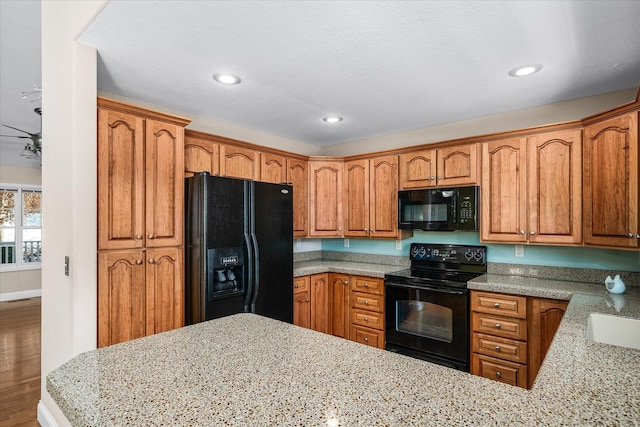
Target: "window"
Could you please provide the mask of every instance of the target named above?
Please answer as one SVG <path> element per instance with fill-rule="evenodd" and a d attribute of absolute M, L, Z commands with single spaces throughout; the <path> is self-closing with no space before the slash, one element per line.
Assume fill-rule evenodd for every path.
<path fill-rule="evenodd" d="M 22 186 L 0 185 L 0 270 L 37 268 L 41 268 L 41 241 L 42 227 L 41 208 L 42 194 L 40 188 Z"/>

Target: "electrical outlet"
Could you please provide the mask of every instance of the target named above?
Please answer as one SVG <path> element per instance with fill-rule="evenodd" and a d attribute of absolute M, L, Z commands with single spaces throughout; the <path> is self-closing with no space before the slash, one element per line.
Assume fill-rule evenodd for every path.
<path fill-rule="evenodd" d="M 296 247 L 300 248 L 302 246 L 301 243 L 301 239 L 296 239 Z"/>
<path fill-rule="evenodd" d="M 515 245 L 515 257 L 523 257 L 524 255 L 524 249 L 523 245 Z"/>
<path fill-rule="evenodd" d="M 350 244 L 349 239 L 344 239 L 344 247 L 347 248 L 348 248 Z"/>
<path fill-rule="evenodd" d="M 70 275 L 69 270 L 69 256 L 65 256 L 65 264 L 64 273 L 67 277 L 68 276 Z"/>
<path fill-rule="evenodd" d="M 402 241 L 400 240 L 396 240 L 395 243 L 395 249 L 397 250 L 401 250 L 402 248 Z"/>

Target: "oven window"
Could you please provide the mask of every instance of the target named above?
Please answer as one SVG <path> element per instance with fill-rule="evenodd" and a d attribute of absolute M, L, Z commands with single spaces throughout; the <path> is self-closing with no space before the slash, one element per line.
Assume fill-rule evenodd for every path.
<path fill-rule="evenodd" d="M 403 206 L 403 222 L 445 222 L 448 220 L 447 216 L 449 205 L 447 204 L 407 204 Z"/>
<path fill-rule="evenodd" d="M 453 339 L 453 311 L 447 307 L 427 302 L 414 300 L 396 300 L 396 327 L 397 331 L 416 335 L 427 338 L 451 343 Z"/>

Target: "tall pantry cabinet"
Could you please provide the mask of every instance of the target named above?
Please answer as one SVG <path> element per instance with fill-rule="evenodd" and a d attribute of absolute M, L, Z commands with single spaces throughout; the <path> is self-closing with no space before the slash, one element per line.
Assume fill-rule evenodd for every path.
<path fill-rule="evenodd" d="M 98 107 L 98 348 L 183 326 L 183 200 L 184 128 L 190 120 L 142 109 L 99 97 Z"/>

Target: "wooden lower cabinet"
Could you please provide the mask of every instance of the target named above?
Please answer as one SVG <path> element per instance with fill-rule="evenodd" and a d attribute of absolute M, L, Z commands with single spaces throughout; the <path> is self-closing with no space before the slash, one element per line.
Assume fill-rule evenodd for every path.
<path fill-rule="evenodd" d="M 310 297 L 311 301 L 310 310 L 310 328 L 317 331 L 325 333 L 330 333 L 330 320 L 329 309 L 330 305 L 329 294 L 329 282 L 328 273 L 310 275 Z"/>
<path fill-rule="evenodd" d="M 98 253 L 98 348 L 177 328 L 184 325 L 183 261 L 181 248 L 158 248 L 142 250 L 107 251 Z"/>
<path fill-rule="evenodd" d="M 310 292 L 310 276 L 302 276 L 300 277 L 295 277 L 293 283 L 293 301 L 294 305 L 293 310 L 293 324 L 301 327 L 310 328 L 311 325 L 310 320 L 311 313 Z"/>
<path fill-rule="evenodd" d="M 329 273 L 330 311 L 331 334 L 342 338 L 349 339 L 350 335 L 350 304 L 349 277 L 347 274 L 335 273 Z"/>
<path fill-rule="evenodd" d="M 471 373 L 477 375 L 525 388 L 532 387 L 543 360 L 558 328 L 567 306 L 567 301 L 476 291 L 471 291 L 471 361 Z"/>
<path fill-rule="evenodd" d="M 311 329 L 383 349 L 385 348 L 384 324 L 384 279 L 364 276 L 351 276 L 340 273 L 322 273 L 309 276 L 298 277 L 294 279 L 294 324 Z"/>
<path fill-rule="evenodd" d="M 568 302 L 566 301 L 538 298 L 528 298 L 529 328 L 529 386 L 532 386 L 539 370 L 567 308 Z"/>

